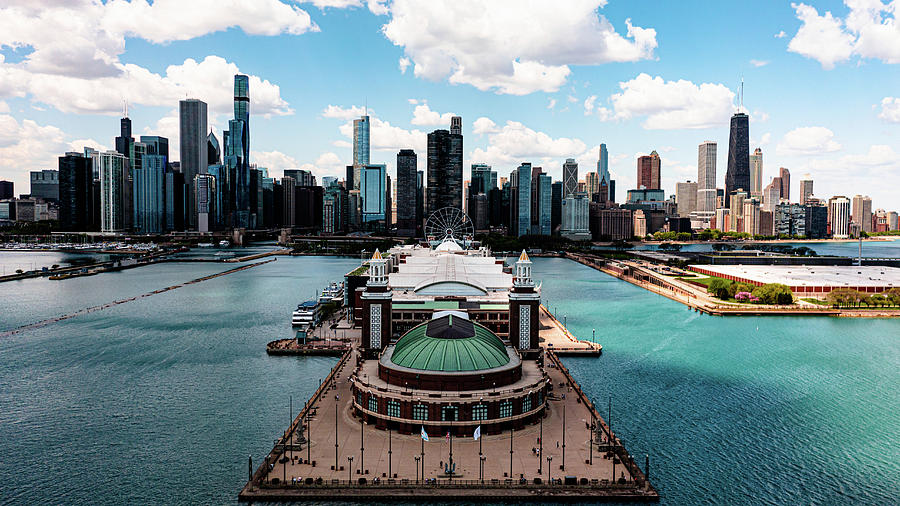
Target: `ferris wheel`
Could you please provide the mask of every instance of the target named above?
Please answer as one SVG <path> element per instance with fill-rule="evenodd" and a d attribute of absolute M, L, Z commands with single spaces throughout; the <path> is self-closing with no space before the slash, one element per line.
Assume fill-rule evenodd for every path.
<path fill-rule="evenodd" d="M 452 240 L 464 248 L 468 248 L 474 237 L 474 227 L 472 221 L 465 212 L 455 207 L 444 207 L 432 213 L 427 220 L 425 227 L 425 235 L 426 239 L 432 246 L 436 246 L 448 240 Z"/>

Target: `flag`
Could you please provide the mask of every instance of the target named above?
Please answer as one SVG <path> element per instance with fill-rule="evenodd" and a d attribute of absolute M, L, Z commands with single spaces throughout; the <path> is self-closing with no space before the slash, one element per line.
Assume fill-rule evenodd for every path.
<path fill-rule="evenodd" d="M 480 438 L 481 434 L 480 425 L 475 429 L 473 436 L 474 440 L 476 441 Z"/>
<path fill-rule="evenodd" d="M 429 441 L 429 438 L 427 433 L 424 428 L 424 426 L 422 426 L 421 429 L 421 437 L 425 442 Z"/>
<path fill-rule="evenodd" d="M 446 435 L 446 438 L 448 442 L 450 439 L 450 432 L 449 429 Z"/>

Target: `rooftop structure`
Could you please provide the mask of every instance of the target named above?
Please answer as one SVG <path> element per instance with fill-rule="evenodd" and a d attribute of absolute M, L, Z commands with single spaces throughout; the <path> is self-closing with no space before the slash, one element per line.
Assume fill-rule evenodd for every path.
<path fill-rule="evenodd" d="M 836 289 L 850 289 L 870 293 L 882 292 L 894 287 L 900 287 L 900 268 L 877 266 L 795 266 L 763 265 L 691 265 L 691 269 L 701 273 L 756 285 L 771 283 L 780 283 L 790 286 L 793 292 L 803 294 L 825 294 Z"/>

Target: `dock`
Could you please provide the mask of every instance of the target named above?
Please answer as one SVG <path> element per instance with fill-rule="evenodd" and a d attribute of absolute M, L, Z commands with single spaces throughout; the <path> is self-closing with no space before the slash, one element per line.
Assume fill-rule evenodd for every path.
<path fill-rule="evenodd" d="M 551 501 L 656 502 L 660 496 L 595 405 L 562 364 L 559 354 L 600 356 L 601 346 L 575 338 L 544 308 L 540 315 L 543 356 L 552 389 L 546 400 L 548 414 L 538 423 L 515 430 L 483 435 L 477 442 L 472 435 L 466 437 L 431 434 L 427 443 L 416 433 L 401 433 L 372 428 L 354 416 L 350 382 L 359 360 L 358 331 L 353 333 L 351 345 L 275 443 L 261 463 L 248 462 L 248 481 L 237 497 L 243 502 L 278 501 L 439 501 L 546 502 Z M 456 467 L 452 474 L 445 474 L 444 464 L 452 460 Z"/>
<path fill-rule="evenodd" d="M 287 339 L 281 339 L 269 342 L 266 347 L 267 354 L 275 356 L 283 355 L 336 356 L 340 357 L 350 350 L 350 345 L 349 341 L 331 340 L 314 341 L 306 344 L 300 342 L 295 338 L 289 338 Z"/>

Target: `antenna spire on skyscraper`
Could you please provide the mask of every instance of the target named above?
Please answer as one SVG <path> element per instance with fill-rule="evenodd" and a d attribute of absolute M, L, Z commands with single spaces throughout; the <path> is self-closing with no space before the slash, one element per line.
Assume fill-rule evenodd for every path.
<path fill-rule="evenodd" d="M 744 85 L 744 79 L 742 75 L 741 79 L 740 92 L 740 107 L 739 112 L 743 112 L 743 105 Z"/>

